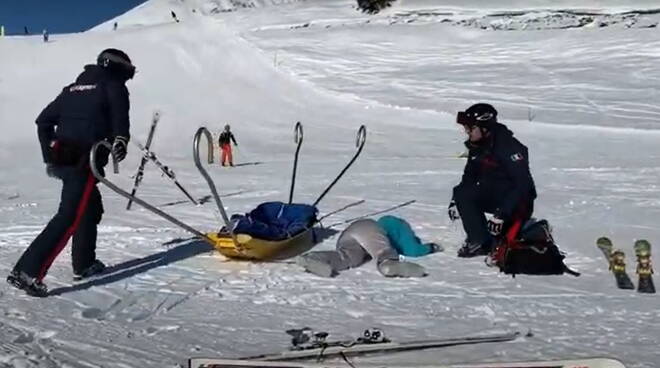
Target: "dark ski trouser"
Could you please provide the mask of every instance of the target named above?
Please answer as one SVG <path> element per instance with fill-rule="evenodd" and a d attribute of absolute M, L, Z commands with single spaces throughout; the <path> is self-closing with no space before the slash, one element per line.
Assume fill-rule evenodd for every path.
<path fill-rule="evenodd" d="M 485 185 L 460 184 L 453 189 L 453 198 L 456 203 L 462 222 L 465 231 L 467 235 L 467 241 L 472 243 L 481 244 L 488 247 L 492 246 L 493 239 L 487 228 L 487 221 L 485 213 L 494 213 L 499 206 L 506 192 L 504 190 Z M 531 216 L 533 212 L 533 200 L 525 200 L 519 204 L 511 218 L 504 223 L 502 232 L 507 238 L 511 236 L 515 237 L 520 228 Z M 509 229 L 514 230 L 515 234 L 508 234 Z"/>
<path fill-rule="evenodd" d="M 96 180 L 89 169 L 82 169 L 69 166 L 65 167 L 56 167 L 53 174 L 62 181 L 61 198 L 58 211 L 19 259 L 13 270 L 25 272 L 29 276 L 42 280 L 55 259 L 72 237 L 72 264 L 74 273 L 79 274 L 93 263 L 96 258 L 95 254 L 97 233 L 97 226 L 102 218 L 103 210 L 101 195 L 96 185 Z"/>

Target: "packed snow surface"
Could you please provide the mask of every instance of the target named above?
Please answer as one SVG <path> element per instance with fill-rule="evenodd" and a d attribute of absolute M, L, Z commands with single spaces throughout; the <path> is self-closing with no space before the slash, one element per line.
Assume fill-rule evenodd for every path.
<path fill-rule="evenodd" d="M 370 263 L 327 280 L 303 272 L 291 259 L 270 263 L 229 261 L 184 231 L 136 205 L 126 213 L 126 200 L 102 185 L 105 213 L 99 230 L 98 257 L 113 267 L 114 273 L 88 283 L 73 284 L 68 250 L 61 254 L 44 280 L 55 295 L 44 299 L 34 299 L 6 285 L 0 288 L 0 367 L 176 367 L 192 356 L 240 357 L 287 349 L 286 329 L 308 326 L 340 338 L 358 336 L 364 328 L 381 327 L 393 341 L 517 330 L 534 334 L 511 342 L 356 358 L 354 364 L 409 365 L 602 356 L 618 357 L 630 367 L 654 367 L 660 359 L 660 310 L 657 296 L 618 290 L 595 241 L 601 235 L 609 236 L 627 255 L 629 273 L 636 282 L 632 244 L 636 238 L 660 243 L 660 105 L 660 32 L 655 1 L 521 1 L 445 1 L 401 0 L 375 17 L 361 14 L 351 0 L 265 1 L 150 1 L 88 32 L 54 37 L 45 45 L 38 36 L 0 38 L 0 172 L 0 273 L 3 277 L 57 209 L 61 184 L 45 175 L 33 122 L 41 109 L 105 47 L 120 47 L 130 55 L 139 72 L 129 83 L 133 140 L 144 142 L 153 110 L 163 113 L 152 148 L 196 198 L 211 192 L 192 162 L 192 136 L 201 125 L 216 133 L 228 122 L 237 137 L 236 168 L 208 167 L 229 213 L 243 213 L 266 201 L 288 199 L 294 150 L 293 129 L 296 120 L 305 125 L 294 201 L 311 204 L 355 152 L 355 136 L 361 123 L 368 127 L 367 143 L 361 157 L 319 205 L 322 215 L 361 200 L 366 201 L 328 217 L 317 249 L 331 249 L 348 220 L 414 200 L 413 204 L 388 212 L 408 219 L 422 239 L 443 244 L 446 252 L 414 260 L 427 268 L 430 276 L 420 279 L 385 279 Z M 452 224 L 445 214 L 452 188 L 461 178 L 464 133 L 454 122 L 455 113 L 480 100 L 497 106 L 501 118 L 529 148 L 537 188 L 536 215 L 549 220 L 568 264 L 583 276 L 508 277 L 486 266 L 481 258 L 459 259 L 454 255 L 464 237 L 460 223 Z M 222 221 L 213 201 L 195 207 L 150 164 L 138 195 L 203 232 L 218 230 Z M 140 155 L 132 144 L 118 174 L 107 177 L 129 189 Z"/>

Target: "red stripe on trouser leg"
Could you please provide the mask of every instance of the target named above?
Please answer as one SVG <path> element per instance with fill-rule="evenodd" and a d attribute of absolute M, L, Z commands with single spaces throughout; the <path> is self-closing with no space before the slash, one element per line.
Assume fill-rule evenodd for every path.
<path fill-rule="evenodd" d="M 518 207 L 513 217 L 511 225 L 507 231 L 505 236 L 507 244 L 511 245 L 515 244 L 516 238 L 522 227 L 524 222 L 528 219 L 530 215 L 528 212 L 529 206 L 526 202 L 522 202 Z"/>
<path fill-rule="evenodd" d="M 82 197 L 78 205 L 75 218 L 72 224 L 66 231 L 51 253 L 43 264 L 36 279 L 41 280 L 45 277 L 46 273 L 56 258 L 66 245 L 73 234 L 76 230 L 87 207 L 93 189 L 95 184 L 95 179 L 91 172 L 90 172 L 84 188 Z"/>
<path fill-rule="evenodd" d="M 523 221 L 517 220 L 516 219 L 509 229 L 506 234 L 506 240 L 508 245 L 514 244 L 517 235 L 521 227 Z"/>

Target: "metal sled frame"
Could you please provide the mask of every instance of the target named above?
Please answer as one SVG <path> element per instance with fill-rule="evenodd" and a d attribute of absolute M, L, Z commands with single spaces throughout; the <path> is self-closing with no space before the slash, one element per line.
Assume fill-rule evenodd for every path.
<path fill-rule="evenodd" d="M 96 166 L 97 150 L 102 146 L 111 152 L 112 146 L 108 141 L 100 141 L 93 145 L 90 154 L 90 167 L 95 178 L 115 192 L 161 217 L 173 224 L 195 235 L 214 246 L 219 252 L 227 257 L 250 260 L 266 260 L 277 256 L 287 249 L 302 247 L 313 244 L 314 240 L 313 224 L 306 230 L 288 239 L 274 241 L 255 238 L 247 234 L 235 234 L 224 206 L 217 191 L 217 187 L 203 166 L 200 157 L 199 147 L 202 135 L 206 136 L 208 151 L 207 160 L 209 164 L 213 163 L 213 141 L 211 133 L 203 126 L 195 134 L 193 142 L 193 156 L 196 166 L 208 184 L 225 224 L 226 232 L 218 232 L 204 233 L 154 206 L 142 199 L 124 190 L 102 175 Z M 315 207 L 352 165 L 360 154 L 366 141 L 366 128 L 363 124 L 359 129 L 356 142 L 357 151 L 349 162 L 340 173 L 322 193 L 315 202 Z M 289 201 L 292 201 L 299 150 L 303 140 L 302 125 L 298 122 L 295 128 L 295 141 L 297 145 Z M 119 174 L 119 167 L 115 156 L 111 155 L 114 174 Z"/>
<path fill-rule="evenodd" d="M 217 193 L 216 186 L 201 163 L 199 148 L 200 140 L 203 134 L 207 139 L 208 164 L 213 163 L 213 142 L 211 134 L 205 127 L 200 127 L 195 135 L 193 145 L 193 154 L 196 166 L 209 185 L 225 224 L 225 228 L 228 232 L 219 232 L 207 233 L 206 237 L 213 240 L 214 247 L 222 254 L 228 257 L 233 258 L 256 260 L 263 260 L 275 257 L 288 249 L 297 248 L 301 249 L 312 244 L 314 240 L 313 224 L 306 230 L 288 239 L 274 241 L 256 238 L 246 234 L 235 234 L 223 205 Z M 363 124 L 358 131 L 356 142 L 357 151 L 349 162 L 340 173 L 322 193 L 315 202 L 315 207 L 352 165 L 360 154 L 366 141 L 366 128 Z M 298 156 L 303 140 L 303 130 L 301 122 L 297 122 L 294 129 L 294 140 L 296 147 L 289 198 L 289 203 L 292 203 L 297 169 Z"/>

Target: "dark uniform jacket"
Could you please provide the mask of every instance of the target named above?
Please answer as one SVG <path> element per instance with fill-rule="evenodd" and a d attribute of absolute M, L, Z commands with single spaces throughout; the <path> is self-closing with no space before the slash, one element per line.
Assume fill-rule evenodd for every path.
<path fill-rule="evenodd" d="M 93 65 L 87 65 L 84 70 L 77 78 L 75 82 L 65 87 L 55 100 L 46 107 L 37 118 L 38 134 L 44 162 L 59 165 L 76 165 L 86 160 L 93 144 L 98 141 L 106 139 L 111 141 L 118 136 L 129 138 L 129 93 L 123 81 L 115 78 L 99 66 Z"/>
<path fill-rule="evenodd" d="M 497 200 L 499 207 L 495 214 L 498 218 L 506 219 L 510 217 L 521 203 L 534 200 L 537 195 L 534 182 L 529 167 L 529 160 L 527 147 L 514 138 L 512 132 L 504 125 L 494 122 L 490 129 L 491 135 L 477 144 L 466 141 L 465 145 L 469 150 L 469 155 L 462 178 L 461 185 L 479 185 Z"/>
<path fill-rule="evenodd" d="M 219 143 L 221 146 L 225 144 L 229 144 L 231 139 L 232 142 L 233 141 L 234 144 L 237 144 L 235 139 L 233 133 L 229 131 L 224 131 L 220 134 L 219 139 Z"/>

